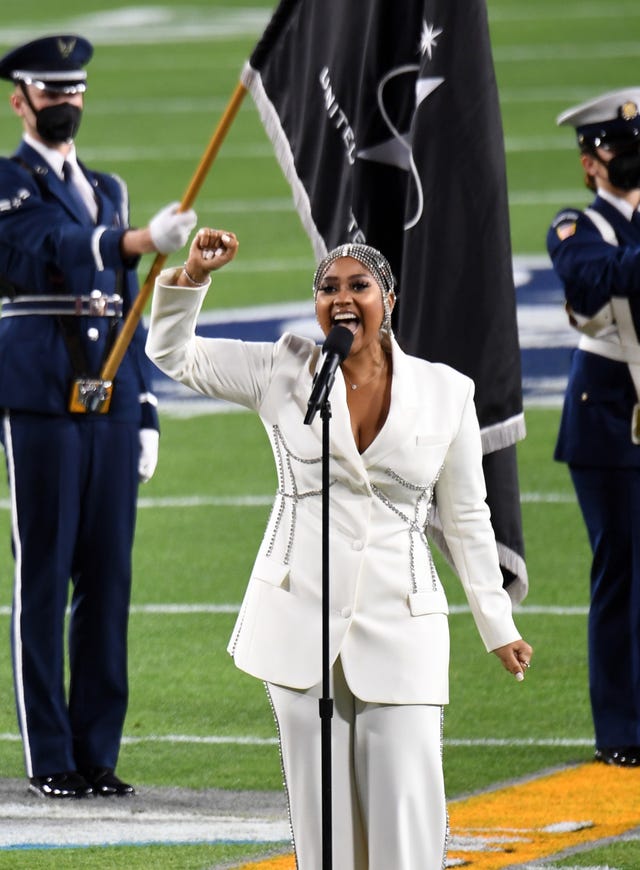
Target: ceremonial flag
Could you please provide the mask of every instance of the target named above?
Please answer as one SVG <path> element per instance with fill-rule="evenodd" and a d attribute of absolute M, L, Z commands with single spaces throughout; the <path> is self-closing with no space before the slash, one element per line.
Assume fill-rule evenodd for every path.
<path fill-rule="evenodd" d="M 341 242 L 358 241 L 373 245 L 387 255 L 399 283 L 394 328 L 404 350 L 417 356 L 449 364 L 473 378 L 483 441 L 485 479 L 506 587 L 515 601 L 523 600 L 527 591 L 515 445 L 525 434 L 508 213 L 503 135 L 488 29 L 485 0 L 282 0 L 244 70 L 241 80 L 252 95 L 292 191 L 297 208 L 318 259 Z M 439 548 L 447 552 L 436 521 L 434 536 Z"/>

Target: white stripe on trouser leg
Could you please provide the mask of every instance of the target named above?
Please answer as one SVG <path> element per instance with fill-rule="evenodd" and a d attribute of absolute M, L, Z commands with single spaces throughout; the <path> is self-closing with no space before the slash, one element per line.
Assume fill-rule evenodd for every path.
<path fill-rule="evenodd" d="M 347 687 L 339 660 L 332 671 L 332 696 L 334 700 L 334 715 L 331 721 L 332 743 L 332 846 L 334 867 L 346 870 L 439 870 L 444 867 L 447 825 L 441 750 L 441 707 L 426 705 L 394 705 L 368 704 L 354 697 Z M 322 870 L 321 745 L 318 699 L 322 694 L 319 684 L 304 692 L 268 684 L 268 688 L 281 739 L 282 760 L 297 860 L 299 870 Z"/>
<path fill-rule="evenodd" d="M 23 747 L 27 777 L 33 775 L 24 693 L 23 672 L 21 618 L 22 588 L 22 554 L 16 497 L 16 485 L 10 411 L 6 411 L 3 420 L 4 439 L 11 504 L 12 537 L 14 552 L 14 580 L 12 626 L 12 645 L 14 662 L 15 688 L 17 715 L 23 740 Z"/>

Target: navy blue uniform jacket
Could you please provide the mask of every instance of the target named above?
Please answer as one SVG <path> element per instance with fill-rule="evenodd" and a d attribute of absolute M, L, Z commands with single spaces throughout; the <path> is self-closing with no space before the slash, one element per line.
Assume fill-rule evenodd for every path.
<path fill-rule="evenodd" d="M 122 297 L 125 316 L 138 292 L 136 268 L 139 258 L 124 263 L 120 250 L 120 240 L 128 225 L 128 198 L 125 184 L 115 176 L 83 169 L 94 190 L 98 206 L 97 225 L 83 223 L 62 181 L 39 154 L 23 141 L 13 158 L 0 158 L 0 275 L 13 284 L 18 295 L 87 295 L 96 289 L 108 294 L 118 292 Z M 58 415 L 66 414 L 74 372 L 60 326 L 55 316 L 0 317 L 0 407 Z M 140 323 L 116 375 L 109 418 L 114 421 L 137 422 L 140 428 L 158 428 L 158 418 L 151 390 L 152 367 L 144 353 L 144 331 Z M 93 377 L 99 374 L 108 341 L 109 318 L 78 317 L 81 338 Z M 98 330 L 98 340 L 89 340 L 88 329 Z"/>
<path fill-rule="evenodd" d="M 640 217 L 636 214 L 632 222 L 610 203 L 597 196 L 590 207 L 602 215 L 614 230 L 618 241 L 618 246 L 606 242 L 590 218 L 580 211 L 564 210 L 557 215 L 548 232 L 547 247 L 555 269 L 563 283 L 567 302 L 574 311 L 587 317 L 593 316 L 614 296 L 626 297 L 629 301 L 637 333 L 640 336 Z M 555 458 L 574 465 L 597 467 L 640 467 L 640 447 L 631 442 L 630 431 L 633 407 L 638 400 L 627 364 L 577 349 L 573 353 Z"/>

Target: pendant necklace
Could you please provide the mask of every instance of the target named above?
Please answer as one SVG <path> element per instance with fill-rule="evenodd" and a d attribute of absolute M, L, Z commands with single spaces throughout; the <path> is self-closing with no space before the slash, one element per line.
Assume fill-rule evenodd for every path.
<path fill-rule="evenodd" d="M 371 383 L 375 378 L 379 376 L 380 372 L 385 369 L 385 361 L 384 359 L 379 367 L 374 373 L 374 374 L 365 381 L 359 384 L 355 384 L 351 381 L 343 370 L 343 374 L 344 378 L 351 390 L 355 391 L 364 387 Z"/>

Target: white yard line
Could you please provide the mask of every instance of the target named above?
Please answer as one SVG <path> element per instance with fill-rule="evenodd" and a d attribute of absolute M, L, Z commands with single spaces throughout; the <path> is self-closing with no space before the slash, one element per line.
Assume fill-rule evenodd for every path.
<path fill-rule="evenodd" d="M 239 612 L 240 603 L 231 603 L 169 604 L 155 603 L 157 604 L 132 605 L 129 612 L 133 615 L 173 615 L 184 614 L 188 615 L 205 614 L 235 614 Z M 586 605 L 567 606 L 519 605 L 514 608 L 514 613 L 520 615 L 533 615 L 567 617 L 584 617 L 589 613 Z M 450 615 L 470 614 L 469 605 L 450 605 L 449 610 Z M 12 609 L 6 605 L 0 608 L 0 616 L 9 617 Z"/>
<path fill-rule="evenodd" d="M 89 801 L 82 801 L 83 805 L 90 804 L 90 809 L 79 815 L 79 808 L 64 803 L 65 812 L 51 813 L 52 807 L 47 804 L 44 815 L 34 817 L 34 811 L 30 808 L 26 817 L 13 815 L 11 805 L 2 807 L 2 815 L 12 823 L 0 830 L 0 849 L 17 848 L 21 849 L 63 847 L 72 848 L 92 846 L 162 844 L 167 845 L 239 842 L 280 842 L 289 840 L 289 826 L 286 818 L 275 820 L 228 818 L 205 814 L 195 820 L 192 813 L 178 813 L 154 814 L 110 807 L 105 819 L 105 800 L 99 798 Z"/>
<path fill-rule="evenodd" d="M 38 30 L 43 32 L 80 32 L 97 45 L 133 45 L 167 43 L 225 41 L 234 38 L 259 38 L 270 18 L 270 10 L 263 8 L 249 8 L 237 10 L 214 7 L 205 14 L 202 6 L 183 4 L 160 4 L 145 7 L 133 4 L 128 7 L 105 11 L 94 12 L 72 16 L 52 15 L 50 21 L 40 20 Z M 31 24 L 27 26 L 3 26 L 2 40 L 9 45 L 21 43 L 38 35 Z M 168 66 L 172 60 L 168 53 L 164 59 Z"/>
<path fill-rule="evenodd" d="M 122 740 L 123 745 L 135 745 L 153 743 L 205 745 L 277 746 L 277 737 L 268 738 L 237 735 L 186 735 L 180 734 L 152 735 L 142 736 L 124 736 Z M 522 737 L 518 738 L 457 738 L 444 740 L 445 746 L 456 747 L 500 748 L 547 747 L 579 748 L 593 745 L 593 737 L 557 737 L 547 738 Z M 20 742 L 19 733 L 0 733 L 0 742 Z"/>
<path fill-rule="evenodd" d="M 273 503 L 274 494 L 256 494 L 252 495 L 226 496 L 200 495 L 153 497 L 139 497 L 138 502 L 138 508 L 145 509 L 175 509 L 207 507 L 268 507 Z M 576 503 L 575 494 L 568 492 L 539 492 L 523 492 L 521 496 L 521 503 L 567 504 Z M 0 510 L 10 510 L 10 505 L 9 499 L 3 497 L 0 501 Z"/>
<path fill-rule="evenodd" d="M 217 789 L 196 791 L 188 789 L 166 788 L 139 788 L 135 797 L 109 799 L 99 798 L 54 801 L 40 798 L 28 792 L 25 779 L 0 780 L 0 850 L 22 850 L 31 848 L 84 847 L 94 845 L 122 845 L 219 843 L 228 842 L 260 842 L 267 843 L 288 842 L 290 837 L 284 795 L 278 792 L 227 792 Z"/>

